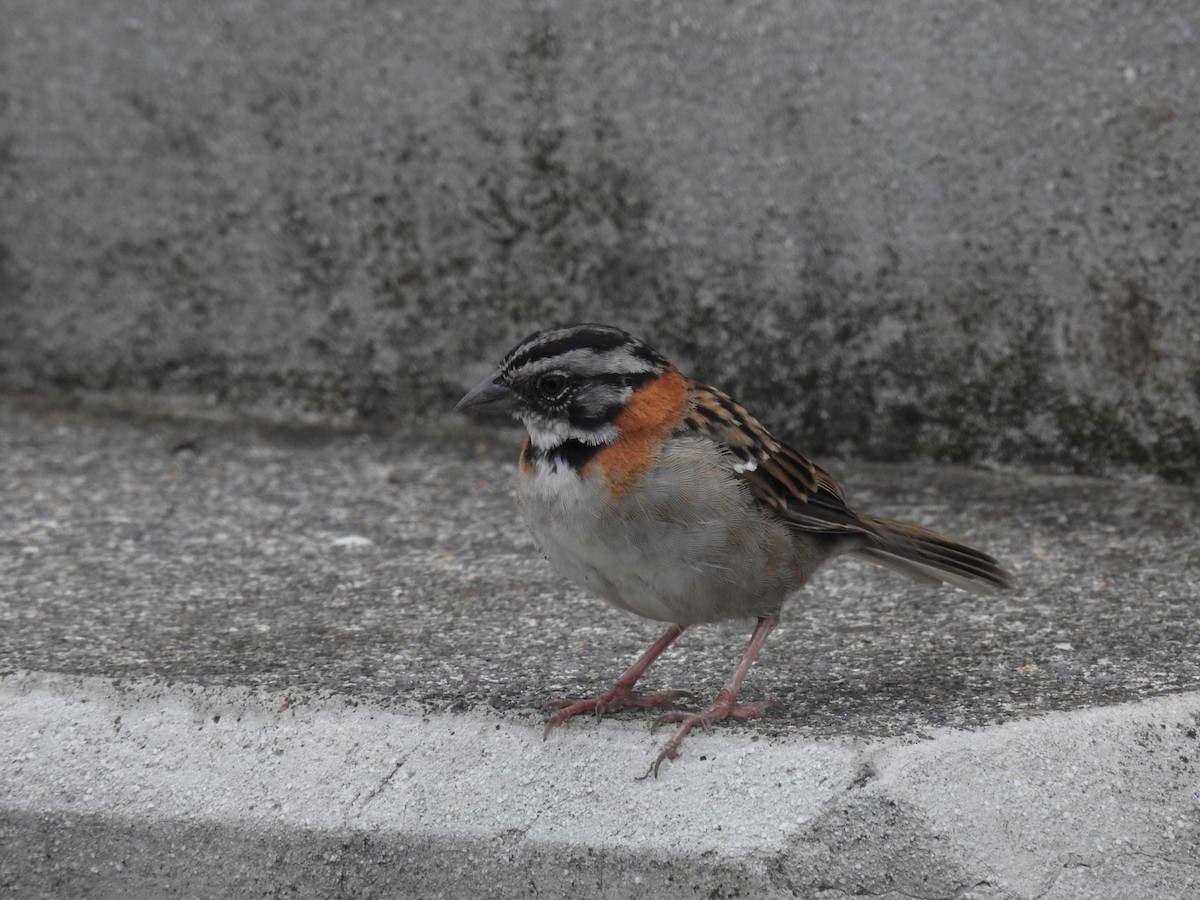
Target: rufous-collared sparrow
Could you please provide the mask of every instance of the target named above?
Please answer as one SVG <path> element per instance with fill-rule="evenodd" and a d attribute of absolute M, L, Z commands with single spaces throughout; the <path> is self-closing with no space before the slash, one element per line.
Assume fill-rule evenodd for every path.
<path fill-rule="evenodd" d="M 649 770 L 656 776 L 663 761 L 676 758 L 685 736 L 698 725 L 706 729 L 724 719 L 762 717 L 765 703 L 738 704 L 737 694 L 761 646 L 778 623 L 782 604 L 827 560 L 846 553 L 891 568 L 927 585 L 949 584 L 982 594 L 1011 588 L 1013 579 L 991 556 L 927 529 L 858 513 L 847 506 L 841 486 L 832 476 L 774 437 L 746 409 L 719 390 L 687 378 L 652 348 L 621 330 L 607 325 L 583 324 L 537 331 L 508 352 L 500 367 L 462 398 L 455 409 L 505 403 L 528 430 L 519 461 L 518 504 L 530 531 L 554 568 L 622 610 L 673 624 L 605 693 L 594 699 L 554 702 L 545 735 L 573 715 L 589 711 L 598 716 L 630 706 L 668 708 L 687 692 L 636 694 L 633 686 L 649 666 L 689 625 L 745 617 L 758 619 L 743 659 L 711 705 L 699 712 L 669 711 L 655 721 L 680 723 Z"/>

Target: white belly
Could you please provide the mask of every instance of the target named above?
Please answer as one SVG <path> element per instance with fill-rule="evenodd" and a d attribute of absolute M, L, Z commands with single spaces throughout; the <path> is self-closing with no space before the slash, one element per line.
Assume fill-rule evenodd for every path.
<path fill-rule="evenodd" d="M 620 608 L 654 619 L 687 624 L 776 613 L 789 592 L 802 585 L 806 573 L 794 534 L 782 522 L 761 515 L 748 489 L 699 441 L 676 440 L 634 489 L 614 501 L 599 475 L 581 478 L 565 464 L 553 470 L 543 464 L 536 474 L 519 477 L 518 502 L 528 527 L 550 562 L 568 578 Z"/>

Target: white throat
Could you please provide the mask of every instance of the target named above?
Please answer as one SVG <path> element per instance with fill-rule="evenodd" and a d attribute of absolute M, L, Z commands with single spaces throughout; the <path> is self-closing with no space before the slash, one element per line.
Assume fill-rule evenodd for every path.
<path fill-rule="evenodd" d="M 544 451 L 551 450 L 572 439 L 588 445 L 609 444 L 618 437 L 618 430 L 610 424 L 594 429 L 579 429 L 560 419 L 550 419 L 533 414 L 524 413 L 520 417 L 527 430 L 533 448 Z"/>

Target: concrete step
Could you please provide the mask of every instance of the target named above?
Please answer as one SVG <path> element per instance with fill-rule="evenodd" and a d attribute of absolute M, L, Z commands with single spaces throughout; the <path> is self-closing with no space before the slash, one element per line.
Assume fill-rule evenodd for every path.
<path fill-rule="evenodd" d="M 544 742 L 536 716 L 478 710 L 430 715 L 401 705 L 310 694 L 26 673 L 0 678 L 0 758 L 5 762 L 0 821 L 5 851 L 0 877 L 5 896 L 165 896 L 179 896 L 650 897 L 683 896 L 965 898 L 1195 897 L 1200 889 L 1199 693 L 1040 717 L 972 732 L 944 728 L 924 739 L 826 739 L 756 736 L 752 727 L 723 728 L 693 738 L 687 755 L 656 778 L 641 779 L 658 743 L 642 724 L 620 721 L 570 723 Z"/>

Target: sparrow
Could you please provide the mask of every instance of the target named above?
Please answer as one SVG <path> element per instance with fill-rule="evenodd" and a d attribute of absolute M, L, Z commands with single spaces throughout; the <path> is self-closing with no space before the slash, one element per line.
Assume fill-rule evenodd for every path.
<path fill-rule="evenodd" d="M 739 703 L 738 693 L 759 651 L 779 620 L 784 601 L 805 585 L 819 567 L 836 556 L 851 555 L 891 569 L 929 586 L 945 584 L 984 594 L 1012 589 L 1013 579 L 992 556 L 931 530 L 853 511 L 842 488 L 830 474 L 775 437 L 750 412 L 722 391 L 687 377 L 651 347 L 619 328 L 600 324 L 576 324 L 536 331 L 507 353 L 500 366 L 461 399 L 455 410 L 502 405 L 524 425 L 527 433 L 520 451 L 516 495 L 522 517 L 547 559 L 559 572 L 620 610 L 672 624 L 606 693 L 594 698 L 551 702 L 544 737 L 572 716 L 591 712 L 596 718 L 629 707 L 668 709 L 654 723 L 679 725 L 645 774 L 657 777 L 663 761 L 676 759 L 684 739 L 697 725 L 706 730 L 726 718 L 747 719 L 764 716 L 766 703 Z M 689 692 L 636 693 L 635 684 L 652 663 L 691 625 L 741 618 L 757 620 L 741 662 L 710 705 L 695 713 L 671 708 Z"/>

